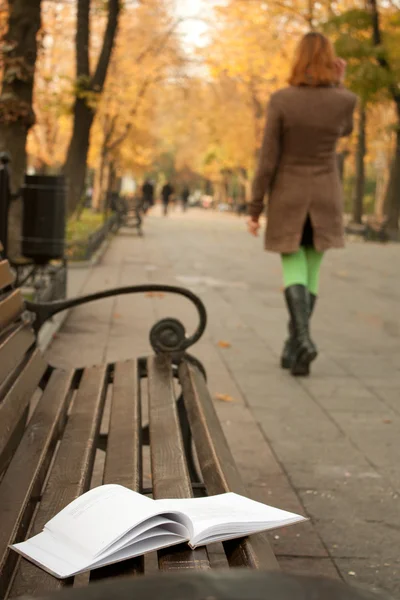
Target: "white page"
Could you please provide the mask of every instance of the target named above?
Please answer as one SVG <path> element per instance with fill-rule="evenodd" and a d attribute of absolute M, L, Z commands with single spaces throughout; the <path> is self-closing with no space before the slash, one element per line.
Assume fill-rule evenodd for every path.
<path fill-rule="evenodd" d="M 162 533 L 160 535 L 147 539 L 141 541 L 121 550 L 105 559 L 100 560 L 91 565 L 91 569 L 95 569 L 139 556 L 158 550 L 180 544 L 182 543 L 182 538 L 176 534 L 168 533 Z"/>
<path fill-rule="evenodd" d="M 76 573 L 87 570 L 92 560 L 89 556 L 82 553 L 78 550 L 58 539 L 49 531 L 45 531 L 24 542 L 12 546 L 11 547 L 26 558 L 56 577 L 63 579 L 71 576 Z"/>
<path fill-rule="evenodd" d="M 304 517 L 263 504 L 233 493 L 225 494 L 203 498 L 170 500 L 156 500 L 158 508 L 162 507 L 170 510 L 174 509 L 185 513 L 191 520 L 193 524 L 193 536 L 191 540 L 191 545 L 195 545 L 201 542 L 201 537 L 210 535 L 209 531 L 220 540 L 235 537 L 239 537 L 253 533 L 286 525 L 304 520 Z"/>
<path fill-rule="evenodd" d="M 113 554 L 96 561 L 91 561 L 87 556 L 80 554 L 69 546 L 64 544 L 49 531 L 45 531 L 25 542 L 11 546 L 20 554 L 52 575 L 60 579 L 64 579 L 92 569 L 97 568 L 139 556 L 152 551 L 179 544 L 183 541 L 180 535 L 164 531 L 160 529 L 151 536 L 120 550 Z"/>
<path fill-rule="evenodd" d="M 134 542 L 139 540 L 143 536 L 164 525 L 169 525 L 173 523 L 171 520 L 161 516 L 156 516 L 135 527 L 104 551 L 95 556 L 98 558 L 103 558 L 128 546 Z M 187 538 L 187 531 L 186 536 Z"/>
<path fill-rule="evenodd" d="M 68 540 L 72 547 L 79 549 L 84 553 L 94 557 L 103 552 L 112 544 L 134 527 L 158 513 L 154 500 L 118 485 L 105 485 L 93 489 L 76 499 L 46 524 L 45 529 L 55 533 L 61 539 Z"/>
<path fill-rule="evenodd" d="M 110 557 L 120 550 L 131 546 L 144 539 L 154 537 L 155 535 L 168 534 L 179 535 L 182 542 L 188 542 L 190 537 L 189 529 L 182 524 L 163 517 L 152 517 L 143 524 L 135 528 L 110 547 L 104 552 L 96 556 L 96 560 Z"/>

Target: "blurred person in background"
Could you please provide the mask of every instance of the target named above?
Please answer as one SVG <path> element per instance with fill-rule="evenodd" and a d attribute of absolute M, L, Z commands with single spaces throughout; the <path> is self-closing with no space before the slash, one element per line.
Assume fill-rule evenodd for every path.
<path fill-rule="evenodd" d="M 174 189 L 172 185 L 168 180 L 165 185 L 163 187 L 161 192 L 163 207 L 163 212 L 164 216 L 167 216 L 168 212 L 168 208 L 171 200 L 171 198 L 174 193 Z"/>
<path fill-rule="evenodd" d="M 150 180 L 146 179 L 142 187 L 143 209 L 144 213 L 146 214 L 150 208 L 154 205 L 154 186 Z"/>
<path fill-rule="evenodd" d="M 260 215 L 264 212 L 264 196 L 269 193 L 265 246 L 267 250 L 281 254 L 286 302 L 289 314 L 289 336 L 284 346 L 281 362 L 282 369 L 290 369 L 293 376 L 307 376 L 310 371 L 310 365 L 317 356 L 317 349 L 310 336 L 309 323 L 318 295 L 320 266 L 326 249 L 344 247 L 343 207 L 342 192 L 335 147 L 341 137 L 350 135 L 353 129 L 353 115 L 357 100 L 355 95 L 343 87 L 346 63 L 335 55 L 333 45 L 325 36 L 317 32 L 309 32 L 301 41 L 298 47 L 288 86 L 271 96 L 259 163 L 253 184 L 248 223 L 249 233 L 258 236 Z"/>
<path fill-rule="evenodd" d="M 183 212 L 186 212 L 188 205 L 190 195 L 190 191 L 188 186 L 186 185 L 183 190 L 181 196 L 182 202 L 182 206 Z"/>

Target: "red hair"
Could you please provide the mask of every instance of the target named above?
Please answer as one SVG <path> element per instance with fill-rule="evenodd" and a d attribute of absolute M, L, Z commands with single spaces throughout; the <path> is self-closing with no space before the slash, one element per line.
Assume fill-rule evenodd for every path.
<path fill-rule="evenodd" d="M 292 86 L 300 86 L 304 85 L 313 87 L 335 85 L 339 83 L 339 79 L 336 64 L 336 56 L 334 48 L 329 39 L 322 34 L 317 32 L 310 32 L 303 37 L 298 46 L 289 82 Z"/>

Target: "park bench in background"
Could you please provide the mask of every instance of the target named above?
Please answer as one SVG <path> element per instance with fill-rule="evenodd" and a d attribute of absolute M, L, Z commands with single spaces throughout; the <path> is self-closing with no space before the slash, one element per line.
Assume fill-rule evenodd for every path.
<path fill-rule="evenodd" d="M 102 483 L 118 483 L 142 493 L 152 492 L 156 498 L 189 497 L 194 494 L 214 494 L 230 491 L 246 494 L 214 408 L 200 364 L 186 352 L 201 336 L 206 326 L 206 311 L 200 300 L 189 291 L 175 287 L 148 285 L 116 289 L 81 298 L 44 304 L 24 303 L 20 290 L 13 288 L 13 275 L 8 262 L 0 261 L 0 597 L 44 596 L 66 585 L 73 586 L 73 581 L 61 582 L 10 551 L 8 545 L 40 532 L 46 522 L 76 497 L 88 490 L 91 482 L 96 448 L 106 451 Z M 61 310 L 113 295 L 159 291 L 183 295 L 195 304 L 199 315 L 199 325 L 192 337 L 186 337 L 183 325 L 173 318 L 160 321 L 149 332 L 154 356 L 72 370 L 56 369 L 47 363 L 36 344 L 35 333 L 46 320 Z M 228 564 L 232 567 L 277 569 L 277 562 L 265 535 L 258 535 L 251 538 L 226 542 L 224 548 Z M 180 546 L 158 552 L 159 571 L 184 570 L 209 570 L 211 565 L 208 548 L 191 549 Z M 92 572 L 91 581 L 123 574 L 133 576 L 144 572 L 144 560 L 140 558 Z M 150 444 L 152 489 L 144 489 L 142 466 L 143 446 Z M 110 396 L 111 400 L 109 429 L 106 437 L 99 432 L 106 401 Z M 145 401 L 148 405 L 149 423 L 144 426 L 141 415 Z M 192 457 L 192 446 L 196 448 L 197 462 Z M 196 473 L 199 465 L 201 476 Z"/>

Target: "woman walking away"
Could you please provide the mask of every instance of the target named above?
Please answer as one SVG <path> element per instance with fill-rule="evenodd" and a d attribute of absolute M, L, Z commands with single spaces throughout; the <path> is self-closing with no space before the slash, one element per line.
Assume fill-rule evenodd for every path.
<path fill-rule="evenodd" d="M 258 168 L 254 179 L 252 201 L 249 206 L 249 232 L 258 235 L 260 216 L 264 208 L 264 195 L 269 192 L 266 249 L 281 254 L 286 302 L 289 314 L 289 337 L 285 344 L 280 366 L 291 370 L 293 376 L 308 376 L 311 362 L 317 357 L 317 349 L 310 336 L 309 321 L 317 299 L 320 267 L 324 250 L 344 247 L 342 192 L 336 156 L 336 145 L 340 137 L 351 135 L 353 127 L 353 114 L 358 97 L 343 87 L 346 62 L 336 57 L 331 42 L 320 33 L 310 32 L 300 42 L 289 82 L 290 86 L 273 94 L 270 100 L 267 120 Z"/>

